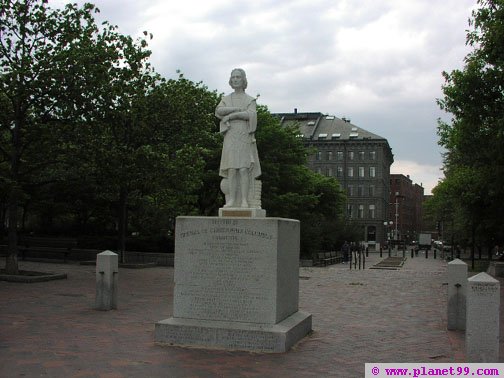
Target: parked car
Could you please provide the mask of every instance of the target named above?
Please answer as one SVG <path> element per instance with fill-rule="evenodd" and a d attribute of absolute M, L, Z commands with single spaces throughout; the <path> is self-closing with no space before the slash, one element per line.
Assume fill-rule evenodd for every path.
<path fill-rule="evenodd" d="M 444 241 L 438 240 L 439 241 L 434 241 L 434 247 L 439 250 L 446 251 L 446 252 L 451 251 L 452 247 L 453 246 L 449 245 Z"/>

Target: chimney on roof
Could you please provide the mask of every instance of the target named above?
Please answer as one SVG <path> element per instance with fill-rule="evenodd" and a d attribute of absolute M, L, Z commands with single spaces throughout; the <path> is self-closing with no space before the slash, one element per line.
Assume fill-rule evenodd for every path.
<path fill-rule="evenodd" d="M 294 108 L 294 114 L 297 114 L 298 113 L 298 109 L 296 108 Z"/>

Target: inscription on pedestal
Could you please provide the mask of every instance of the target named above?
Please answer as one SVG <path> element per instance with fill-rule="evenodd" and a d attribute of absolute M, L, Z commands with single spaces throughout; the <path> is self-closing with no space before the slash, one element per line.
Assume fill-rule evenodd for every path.
<path fill-rule="evenodd" d="M 227 348 L 232 349 L 245 349 L 250 350 L 261 349 L 265 351 L 271 351 L 275 350 L 278 338 L 278 336 L 272 333 L 258 332 L 253 333 L 246 331 L 231 329 L 229 330 L 219 330 L 217 337 L 217 343 L 223 345 Z"/>
<path fill-rule="evenodd" d="M 276 320 L 276 279 L 277 263 L 276 254 L 277 240 L 267 224 L 252 221 L 244 225 L 243 221 L 217 218 L 206 222 L 191 222 L 191 227 L 181 227 L 176 237 L 174 316 L 176 317 L 215 320 L 231 320 L 235 321 L 274 324 Z"/>
<path fill-rule="evenodd" d="M 196 345 L 201 345 L 210 344 L 214 342 L 215 336 L 215 330 L 204 327 L 196 327 L 173 327 L 165 328 L 162 337 L 164 341 L 168 343 L 172 342 L 175 343 L 180 342 L 180 340 L 184 340 L 185 343 Z"/>
<path fill-rule="evenodd" d="M 492 283 L 485 283 L 473 282 L 470 286 L 471 293 L 472 293 L 480 297 L 489 297 L 494 296 L 499 290 L 499 288 L 496 284 Z"/>

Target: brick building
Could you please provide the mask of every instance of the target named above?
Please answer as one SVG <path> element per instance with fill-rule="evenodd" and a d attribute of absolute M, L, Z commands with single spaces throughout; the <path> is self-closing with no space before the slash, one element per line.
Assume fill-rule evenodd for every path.
<path fill-rule="evenodd" d="M 390 190 L 388 220 L 388 228 L 390 239 L 401 240 L 405 240 L 409 243 L 413 240 L 417 240 L 418 235 L 423 229 L 422 221 L 423 217 L 422 210 L 422 204 L 424 200 L 424 189 L 421 185 L 413 183 L 409 175 L 395 174 L 390 174 Z"/>
<path fill-rule="evenodd" d="M 371 247 L 386 240 L 384 222 L 388 220 L 388 213 L 390 185 L 390 167 L 393 162 L 393 157 L 391 149 L 386 139 L 354 125 L 349 120 L 319 113 L 298 113 L 295 109 L 295 113 L 278 113 L 274 115 L 279 117 L 283 126 L 290 125 L 297 125 L 307 147 L 314 149 L 315 153 L 309 157 L 308 164 L 309 168 L 318 173 L 336 178 L 347 193 L 346 218 L 362 228 L 362 240 L 368 243 Z"/>

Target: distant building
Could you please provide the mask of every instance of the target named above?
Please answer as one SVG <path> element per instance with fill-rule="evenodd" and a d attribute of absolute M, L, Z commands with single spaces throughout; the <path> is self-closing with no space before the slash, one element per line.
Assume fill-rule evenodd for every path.
<path fill-rule="evenodd" d="M 347 193 L 346 218 L 362 228 L 362 240 L 372 246 L 378 243 L 383 243 L 386 239 L 384 222 L 388 220 L 388 210 L 390 186 L 390 167 L 393 162 L 393 155 L 390 147 L 386 139 L 354 125 L 349 120 L 319 113 L 298 113 L 295 109 L 295 113 L 278 113 L 274 115 L 279 117 L 283 126 L 295 124 L 298 128 L 306 146 L 314 149 L 315 153 L 309 157 L 308 164 L 309 168 L 323 175 L 335 177 Z"/>
<path fill-rule="evenodd" d="M 390 174 L 390 193 L 389 204 L 390 202 L 388 221 L 389 219 L 389 230 L 391 239 L 402 240 L 409 242 L 413 240 L 417 240 L 418 234 L 423 231 L 423 221 L 422 206 L 424 199 L 424 188 L 420 185 L 413 183 L 409 175 L 395 174 Z"/>

